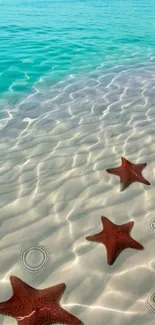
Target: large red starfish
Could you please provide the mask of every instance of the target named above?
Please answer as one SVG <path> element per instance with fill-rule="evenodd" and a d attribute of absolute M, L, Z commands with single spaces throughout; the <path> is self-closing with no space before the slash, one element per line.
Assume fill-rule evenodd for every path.
<path fill-rule="evenodd" d="M 122 191 L 126 188 L 132 183 L 135 182 L 139 182 L 143 183 L 147 185 L 150 185 L 150 183 L 143 177 L 142 172 L 145 167 L 148 164 L 144 163 L 138 164 L 133 164 L 123 157 L 121 158 L 122 162 L 122 165 L 119 167 L 109 169 L 105 170 L 109 173 L 114 174 L 120 177 L 121 188 L 121 192 Z"/>
<path fill-rule="evenodd" d="M 119 225 L 112 223 L 109 219 L 105 217 L 101 217 L 102 222 L 103 226 L 103 230 L 101 232 L 91 236 L 86 237 L 87 240 L 92 241 L 100 242 L 106 246 L 107 254 L 107 260 L 109 265 L 112 265 L 121 252 L 126 248 L 131 248 L 139 250 L 143 250 L 144 248 L 141 244 L 134 240 L 130 235 L 131 230 L 134 224 L 134 222 L 132 221 L 125 224 Z"/>
<path fill-rule="evenodd" d="M 38 290 L 30 286 L 18 278 L 14 276 L 10 276 L 10 280 L 13 290 L 13 294 L 11 298 L 5 302 L 0 303 L 0 314 L 7 315 L 16 318 L 18 325 L 47 325 L 56 323 L 70 325 L 78 325 L 83 324 L 80 320 L 65 310 L 60 306 L 59 302 L 64 291 L 65 291 L 66 285 L 62 283 L 46 289 Z"/>

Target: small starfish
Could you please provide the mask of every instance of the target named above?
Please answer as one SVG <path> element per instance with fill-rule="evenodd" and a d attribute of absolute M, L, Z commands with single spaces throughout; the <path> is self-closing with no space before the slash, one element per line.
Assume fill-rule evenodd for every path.
<path fill-rule="evenodd" d="M 109 173 L 116 175 L 120 177 L 121 188 L 121 192 L 122 191 L 126 188 L 132 183 L 135 182 L 139 182 L 143 183 L 147 185 L 150 185 L 150 183 L 143 177 L 142 172 L 145 167 L 148 164 L 144 163 L 138 164 L 133 164 L 123 157 L 121 158 L 122 162 L 122 165 L 119 167 L 109 169 L 105 170 Z"/>
<path fill-rule="evenodd" d="M 12 297 L 8 300 L 0 303 L 0 314 L 1 314 L 13 317 L 17 320 L 17 325 L 47 325 L 59 323 L 59 324 L 74 325 L 78 325 L 83 324 L 79 319 L 63 309 L 60 305 L 59 302 L 63 293 L 64 293 L 66 286 L 64 283 L 59 284 L 49 288 L 39 290 L 32 287 L 27 284 L 15 276 L 10 276 L 10 281 L 13 289 L 13 293 Z"/>
<path fill-rule="evenodd" d="M 107 261 L 109 265 L 112 265 L 115 261 L 116 259 L 123 250 L 127 248 L 131 248 L 139 250 L 143 250 L 144 248 L 141 244 L 134 240 L 130 235 L 131 230 L 134 224 L 133 220 L 125 224 L 119 225 L 117 225 L 113 223 L 107 218 L 102 216 L 101 219 L 102 221 L 103 229 L 101 232 L 91 236 L 86 237 L 87 240 L 92 241 L 98 242 L 103 244 L 106 246 L 107 254 Z"/>

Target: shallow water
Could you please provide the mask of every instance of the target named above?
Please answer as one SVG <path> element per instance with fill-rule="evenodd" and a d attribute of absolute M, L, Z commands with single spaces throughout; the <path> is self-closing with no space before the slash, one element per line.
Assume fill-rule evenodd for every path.
<path fill-rule="evenodd" d="M 39 1 L 0 0 L 0 191 L 0 298 L 2 302 L 11 296 L 9 277 L 12 273 L 36 288 L 43 288 L 62 282 L 67 283 L 67 290 L 62 300 L 64 307 L 83 321 L 85 325 L 119 325 L 153 325 L 155 307 L 151 293 L 155 288 L 155 265 L 154 252 L 155 236 L 154 227 L 155 193 L 154 166 L 155 138 L 155 2 L 151 1 L 86 1 Z M 107 264 L 105 247 L 96 243 L 86 242 L 85 237 L 100 231 L 102 214 L 118 224 L 122 224 L 131 220 L 135 222 L 131 235 L 145 247 L 144 252 L 128 249 L 121 253 L 113 266 Z M 121 193 L 119 179 L 106 173 L 106 169 L 120 165 L 122 155 L 134 163 L 147 163 L 143 176 L 151 182 L 151 186 L 135 183 Z M 0 324 L 17 324 L 13 318 L 0 316 Z M 41 259 L 46 259 L 46 250 L 49 258 L 45 264 Z M 25 258 L 28 264 L 25 271 Z M 40 268 L 40 272 L 36 272 L 36 267 Z"/>

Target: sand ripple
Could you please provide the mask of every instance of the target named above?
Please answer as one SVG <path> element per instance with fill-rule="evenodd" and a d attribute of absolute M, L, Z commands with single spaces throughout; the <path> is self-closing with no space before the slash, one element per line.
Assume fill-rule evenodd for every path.
<path fill-rule="evenodd" d="M 154 254 L 155 234 L 154 227 L 150 226 L 154 219 L 154 188 L 155 184 L 154 172 L 155 132 L 154 93 L 155 65 L 150 61 L 142 66 L 118 65 L 104 72 L 102 66 L 86 75 L 71 76 L 47 89 L 42 88 L 41 84 L 36 84 L 34 93 L 25 98 L 14 107 L 4 108 L 4 117 L 1 121 L 0 140 L 1 153 L 0 158 L 0 232 L 1 236 L 0 245 L 1 277 L 1 300 L 9 298 L 11 291 L 8 281 L 9 274 L 14 274 L 35 286 L 42 287 L 61 282 L 67 282 L 67 290 L 63 298 L 62 302 L 66 308 L 77 315 L 87 324 L 129 325 L 133 324 L 138 325 L 144 324 L 153 325 L 153 319 L 145 309 L 145 302 L 148 295 L 155 286 L 155 261 Z M 89 234 L 98 232 L 101 228 L 100 215 L 104 215 L 117 223 L 124 223 L 130 220 L 135 220 L 135 225 L 132 232 L 133 237 L 144 245 L 145 251 L 126 250 L 122 253 L 113 266 L 107 266 L 104 246 L 88 242 L 84 239 Z M 142 184 L 133 184 L 125 191 L 120 193 L 119 179 L 108 174 L 105 169 L 119 165 L 121 155 L 136 163 L 147 162 L 148 166 L 144 169 L 144 177 L 150 181 L 152 186 L 148 187 Z M 51 262 L 42 269 L 35 275 L 23 269 L 19 259 L 25 245 L 43 245 L 49 251 Z M 5 324 L 16 323 L 11 319 L 5 319 Z"/>

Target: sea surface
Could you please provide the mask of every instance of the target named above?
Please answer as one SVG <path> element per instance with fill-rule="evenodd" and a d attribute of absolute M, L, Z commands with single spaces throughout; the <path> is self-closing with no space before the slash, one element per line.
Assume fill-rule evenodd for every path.
<path fill-rule="evenodd" d="M 145 79 L 140 72 L 146 73 L 154 68 L 155 40 L 155 5 L 154 1 L 118 1 L 114 0 L 108 1 L 59 1 L 34 0 L 30 1 L 12 0 L 0 0 L 0 40 L 1 44 L 0 49 L 0 76 L 1 114 L 7 115 L 7 106 L 15 108 L 21 100 L 25 99 L 28 95 L 33 94 L 36 88 L 46 96 L 47 91 L 58 83 L 66 81 L 66 85 L 74 84 L 77 78 L 83 82 L 87 78 L 87 87 L 91 87 L 91 79 L 97 82 L 102 81 L 107 73 L 111 73 L 109 80 L 119 72 L 126 75 L 126 85 L 132 86 L 132 79 L 136 73 L 138 75 L 139 87 L 149 81 L 146 75 Z M 123 80 L 121 86 L 125 86 Z"/>
<path fill-rule="evenodd" d="M 155 261 L 154 257 L 155 237 L 155 171 L 155 6 L 155 1 L 147 0 L 65 0 L 0 0 L 0 289 L 0 302 L 8 299 L 11 294 L 9 275 L 15 275 L 36 288 L 42 288 L 62 282 L 66 282 L 68 290 L 62 301 L 66 309 L 81 319 L 85 325 L 153 325 L 155 315 L 151 316 L 145 307 L 149 305 L 148 300 L 155 287 Z M 102 245 L 86 241 L 85 237 L 101 231 L 101 218 L 103 214 L 118 225 L 134 220 L 133 237 L 145 247 L 144 251 L 126 250 L 120 255 L 113 266 L 107 265 L 106 250 Z M 105 169 L 120 166 L 122 155 L 134 163 L 148 163 L 143 175 L 150 181 L 151 186 L 135 183 L 121 193 L 119 179 L 107 173 Z M 0 316 L 0 324 L 15 325 L 16 321 L 12 318 Z M 48 265 L 41 259 L 46 259 L 45 250 L 50 258 Z M 40 272 L 28 272 L 36 269 Z"/>

